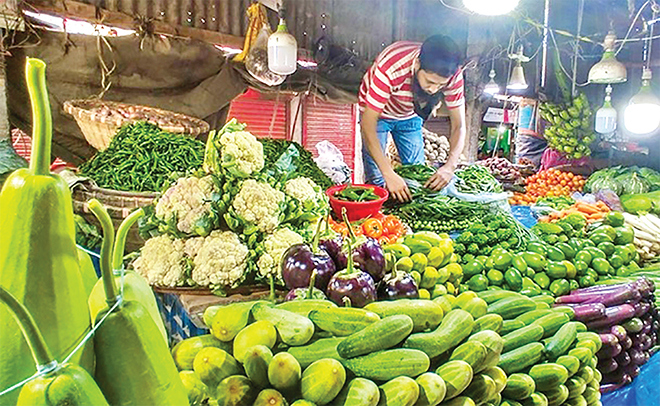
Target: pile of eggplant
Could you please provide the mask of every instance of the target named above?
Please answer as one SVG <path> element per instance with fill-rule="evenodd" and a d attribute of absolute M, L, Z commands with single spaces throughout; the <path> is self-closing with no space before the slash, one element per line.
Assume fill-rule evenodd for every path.
<path fill-rule="evenodd" d="M 284 300 L 311 299 L 328 299 L 340 306 L 362 307 L 378 299 L 418 298 L 418 288 L 412 277 L 404 272 L 390 272 L 392 267 L 387 265 L 384 251 L 377 240 L 364 236 L 355 236 L 349 226 L 349 236 L 345 239 L 333 233 L 321 235 L 320 226 L 311 244 L 295 244 L 284 253 L 281 262 L 281 270 L 282 278 L 289 292 Z M 345 217 L 344 221 L 350 224 Z"/>
<path fill-rule="evenodd" d="M 574 291 L 569 295 L 556 298 L 557 305 L 573 307 L 576 320 L 583 322 L 590 330 L 598 332 L 604 345 L 597 354 L 599 360 L 598 367 L 603 376 L 600 389 L 603 393 L 615 390 L 631 382 L 639 373 L 639 367 L 647 362 L 652 354 L 657 348 L 660 323 L 660 316 L 655 304 L 654 296 L 655 284 L 649 279 L 642 277 L 628 283 L 595 286 Z"/>

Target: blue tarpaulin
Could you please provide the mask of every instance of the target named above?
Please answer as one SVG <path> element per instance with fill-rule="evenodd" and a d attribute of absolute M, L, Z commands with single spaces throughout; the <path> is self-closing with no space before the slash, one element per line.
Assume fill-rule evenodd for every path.
<path fill-rule="evenodd" d="M 601 400 L 603 406 L 653 406 L 660 405 L 660 352 L 650 358 L 649 362 L 642 366 L 638 377 L 634 379 L 632 383 L 610 393 L 603 394 Z"/>

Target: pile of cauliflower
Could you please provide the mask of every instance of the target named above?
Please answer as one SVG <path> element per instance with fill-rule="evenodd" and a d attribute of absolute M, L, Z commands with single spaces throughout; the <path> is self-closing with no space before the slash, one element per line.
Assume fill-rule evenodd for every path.
<path fill-rule="evenodd" d="M 156 201 L 145 228 L 153 237 L 147 240 L 133 266 L 150 284 L 164 287 L 195 286 L 216 288 L 235 287 L 247 279 L 249 283 L 272 278 L 278 282 L 282 282 L 280 266 L 283 254 L 290 246 L 310 240 L 319 221 L 328 213 L 328 199 L 321 187 L 307 177 L 299 177 L 283 181 L 288 175 L 271 168 L 264 170 L 263 144 L 245 129 L 245 125 L 231 119 L 219 132 L 210 134 L 205 154 L 203 173 L 180 178 Z"/>

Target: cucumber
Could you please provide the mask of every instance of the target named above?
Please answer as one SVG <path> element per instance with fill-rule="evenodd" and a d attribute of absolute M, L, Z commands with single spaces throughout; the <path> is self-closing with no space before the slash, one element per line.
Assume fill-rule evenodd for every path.
<path fill-rule="evenodd" d="M 473 291 L 468 290 L 458 295 L 452 306 L 453 310 L 458 308 L 463 309 L 466 304 L 472 300 L 478 297 L 477 293 Z"/>
<path fill-rule="evenodd" d="M 589 366 L 585 366 L 585 367 L 579 369 L 575 376 L 580 378 L 584 380 L 585 383 L 589 383 L 593 380 L 595 376 L 593 368 Z M 570 370 L 569 372 L 569 379 L 570 377 Z"/>
<path fill-rule="evenodd" d="M 396 406 L 413 406 L 419 398 L 419 386 L 416 381 L 406 376 L 400 376 L 392 379 L 380 386 L 380 404 Z"/>
<path fill-rule="evenodd" d="M 462 394 L 472 399 L 475 403 L 479 405 L 483 404 L 496 394 L 496 385 L 493 379 L 487 375 L 479 374 L 473 377 L 472 381 Z"/>
<path fill-rule="evenodd" d="M 324 308 L 335 308 L 338 306 L 333 302 L 328 300 L 312 299 L 307 299 L 303 300 L 295 300 L 284 302 L 275 306 L 275 308 L 292 312 L 300 315 L 308 318 L 310 311 Z"/>
<path fill-rule="evenodd" d="M 560 364 L 552 363 L 543 364 L 535 365 L 530 369 L 529 374 L 534 380 L 536 385 L 537 390 L 543 391 L 555 388 L 565 383 L 568 378 L 568 370 Z"/>
<path fill-rule="evenodd" d="M 333 359 L 323 359 L 313 363 L 304 370 L 300 384 L 301 393 L 303 398 L 318 405 L 322 405 L 329 404 L 337 396 L 344 385 L 346 378 L 346 372 L 341 363 Z"/>
<path fill-rule="evenodd" d="M 411 318 L 404 314 L 386 317 L 345 338 L 337 347 L 337 351 L 340 356 L 344 358 L 350 358 L 390 348 L 398 344 L 406 338 L 413 331 L 413 322 Z"/>
<path fill-rule="evenodd" d="M 570 321 L 569 317 L 565 313 L 557 312 L 553 312 L 553 313 L 546 315 L 535 321 L 531 324 L 540 326 L 544 328 L 544 333 L 543 337 L 546 338 L 551 336 L 555 334 L 562 326 Z"/>
<path fill-rule="evenodd" d="M 247 325 L 251 309 L 258 303 L 268 303 L 261 301 L 253 301 L 249 302 L 244 302 L 234 303 L 224 306 L 220 306 L 214 314 L 210 325 L 211 333 L 218 339 L 225 342 L 230 341 Z"/>
<path fill-rule="evenodd" d="M 446 362 L 435 371 L 444 381 L 446 385 L 446 390 L 445 401 L 450 400 L 460 395 L 469 385 L 473 377 L 473 371 L 469 364 L 463 361 L 457 360 Z"/>
<path fill-rule="evenodd" d="M 542 392 L 546 397 L 548 401 L 548 406 L 559 406 L 565 402 L 568 398 L 569 394 L 567 387 L 563 385 L 560 385 L 556 387 Z"/>
<path fill-rule="evenodd" d="M 382 318 L 395 315 L 407 315 L 413 320 L 413 332 L 419 332 L 430 329 L 435 329 L 441 323 L 444 313 L 442 306 L 438 302 L 421 299 L 399 299 L 394 301 L 378 301 L 367 304 L 363 309 L 377 314 Z"/>
<path fill-rule="evenodd" d="M 530 343 L 539 341 L 542 337 L 544 333 L 543 327 L 532 324 L 512 332 L 502 337 L 504 341 L 503 352 L 505 353 Z"/>
<path fill-rule="evenodd" d="M 496 385 L 496 392 L 499 393 L 506 387 L 507 381 L 507 377 L 505 372 L 499 367 L 495 366 L 496 367 L 490 367 L 481 372 L 486 375 L 487 375 L 493 379 Z"/>
<path fill-rule="evenodd" d="M 450 297 L 454 299 L 454 296 L 448 295 L 443 295 L 433 299 L 432 301 L 437 304 L 441 307 L 443 311 L 443 315 L 445 315 L 451 311 L 452 309 L 452 303 Z M 376 303 L 380 303 L 378 302 L 373 302 Z"/>
<path fill-rule="evenodd" d="M 467 341 L 455 348 L 449 359 L 450 361 L 457 360 L 461 360 L 467 362 L 471 367 L 474 370 L 483 363 L 487 355 L 488 351 L 483 343 L 476 341 Z"/>
<path fill-rule="evenodd" d="M 509 399 L 518 400 L 522 400 L 530 396 L 536 389 L 535 382 L 529 375 L 522 373 L 514 373 L 508 376 L 505 387 L 502 392 L 503 396 Z"/>
<path fill-rule="evenodd" d="M 587 365 L 592 361 L 593 354 L 589 348 L 583 347 L 580 347 L 569 350 L 568 354 L 576 357 L 580 362 L 581 366 Z"/>
<path fill-rule="evenodd" d="M 366 355 L 345 360 L 344 364 L 355 376 L 380 381 L 387 381 L 398 376 L 407 376 L 413 378 L 427 371 L 430 365 L 429 357 L 423 352 L 415 349 L 390 349 L 376 352 Z"/>
<path fill-rule="evenodd" d="M 343 363 L 343 358 L 340 357 L 337 351 L 337 347 L 344 338 L 338 337 L 333 337 L 329 338 L 322 338 L 305 346 L 291 347 L 286 351 L 294 356 L 303 369 L 307 367 L 314 362 L 326 358 L 335 359 Z"/>
<path fill-rule="evenodd" d="M 571 355 L 563 355 L 556 359 L 556 363 L 565 367 L 568 373 L 569 377 L 577 373 L 580 368 L 580 363 L 579 359 Z"/>
<path fill-rule="evenodd" d="M 570 397 L 570 392 L 569 394 L 569 399 L 562 405 L 567 406 L 589 406 L 589 405 L 585 398 L 581 395 L 575 396 L 577 397 Z"/>
<path fill-rule="evenodd" d="M 487 351 L 486 357 L 482 361 L 473 367 L 473 372 L 476 373 L 480 372 L 486 368 L 495 367 L 499 361 L 500 356 L 502 352 L 504 341 L 501 336 L 495 332 L 490 330 L 486 330 L 476 333 L 469 337 L 468 342 L 476 341 L 484 345 Z"/>
<path fill-rule="evenodd" d="M 476 406 L 476 403 L 470 398 L 466 396 L 460 396 L 448 401 L 442 402 L 442 406 Z M 513 406 L 519 406 L 517 405 L 510 405 Z"/>
<path fill-rule="evenodd" d="M 575 313 L 573 309 L 571 307 L 567 306 L 558 306 L 553 308 L 553 311 L 562 313 L 566 314 L 572 321 L 574 319 Z"/>
<path fill-rule="evenodd" d="M 513 319 L 515 320 L 504 320 L 502 326 L 502 327 L 499 333 L 503 336 L 509 334 L 514 331 L 518 330 L 525 327 L 525 325 L 522 321 Z"/>
<path fill-rule="evenodd" d="M 501 331 L 503 320 L 501 316 L 497 314 L 487 314 L 477 319 L 476 318 L 473 329 L 473 333 L 486 330 L 490 330 L 494 331 L 498 333 Z"/>
<path fill-rule="evenodd" d="M 311 320 L 306 317 L 300 315 L 286 310 L 278 309 L 266 304 L 258 303 L 252 309 L 252 315 L 256 321 L 265 320 L 271 322 L 275 327 L 282 342 L 291 346 L 300 346 L 305 344 L 310 341 L 314 333 L 314 325 Z"/>
<path fill-rule="evenodd" d="M 565 385 L 569 391 L 569 399 L 574 398 L 583 394 L 586 389 L 587 382 L 581 378 L 576 376 L 570 378 L 566 381 Z"/>
<path fill-rule="evenodd" d="M 286 352 L 281 352 L 274 355 L 268 367 L 268 380 L 273 387 L 282 392 L 294 389 L 300 382 L 302 371 L 298 361 L 290 354 Z"/>
<path fill-rule="evenodd" d="M 443 319 L 441 324 L 433 332 L 418 333 L 410 335 L 402 345 L 406 348 L 417 349 L 426 353 L 429 358 L 433 358 L 444 353 L 457 345 L 471 333 L 474 324 L 473 317 L 466 311 L 460 309 L 456 309 L 449 312 Z"/>
<path fill-rule="evenodd" d="M 417 377 L 415 380 L 419 386 L 420 393 L 415 406 L 426 406 L 437 405 L 444 400 L 446 393 L 446 385 L 443 379 L 438 375 L 432 372 L 427 372 Z"/>
<path fill-rule="evenodd" d="M 487 314 L 488 304 L 483 300 L 477 297 L 470 300 L 461 307 L 464 310 L 470 313 L 473 317 L 475 319 L 479 318 Z"/>
<path fill-rule="evenodd" d="M 531 343 L 501 355 L 498 365 L 508 374 L 523 370 L 528 367 L 537 363 L 542 357 L 544 349 L 544 345 L 537 342 Z"/>
<path fill-rule="evenodd" d="M 380 398 L 380 394 L 378 386 L 373 382 L 367 379 L 361 378 L 354 378 L 343 388 L 332 403 L 338 406 L 377 406 Z"/>
<path fill-rule="evenodd" d="M 577 337 L 578 341 L 580 342 L 582 341 L 589 340 L 595 343 L 596 345 L 596 352 L 600 350 L 602 347 L 602 342 L 598 334 L 593 332 L 578 332 Z"/>
<path fill-rule="evenodd" d="M 500 289 L 502 290 L 488 290 L 482 291 L 477 293 L 477 296 L 486 301 L 486 303 L 490 304 L 502 299 L 510 297 L 522 297 L 522 295 L 516 292 Z"/>
<path fill-rule="evenodd" d="M 261 345 L 257 345 L 248 349 L 247 353 L 246 353 L 243 366 L 247 376 L 257 387 L 262 388 L 268 387 L 270 384 L 268 377 L 268 371 L 269 365 L 274 356 L 268 347 Z"/>
<path fill-rule="evenodd" d="M 381 319 L 376 313 L 358 308 L 326 308 L 313 310 L 309 314 L 309 318 L 318 328 L 331 333 L 336 336 L 347 336 L 352 334 Z"/>
<path fill-rule="evenodd" d="M 528 398 L 521 401 L 522 406 L 547 406 L 548 403 L 547 398 L 543 393 L 539 392 L 536 392 L 531 394 Z"/>
<path fill-rule="evenodd" d="M 260 321 L 257 321 L 249 325 L 240 331 L 233 340 L 233 355 L 239 362 L 243 363 L 246 355 L 250 348 L 256 345 L 263 345 L 271 349 L 272 349 L 277 341 L 277 332 L 275 327 L 271 322 L 264 320 Z"/>
<path fill-rule="evenodd" d="M 550 339 L 545 346 L 545 352 L 547 357 L 553 360 L 566 353 L 577 338 L 577 325 L 573 322 L 569 322 L 561 327 Z"/>
<path fill-rule="evenodd" d="M 554 297 L 550 295 L 545 295 L 541 294 L 530 298 L 534 301 L 537 302 L 545 303 L 549 305 L 554 305 L 555 301 Z"/>
<path fill-rule="evenodd" d="M 495 313 L 500 315 L 504 320 L 513 319 L 522 314 L 535 309 L 537 305 L 532 300 L 524 296 L 514 296 L 510 297 L 507 297 L 490 304 L 488 307 L 488 313 Z"/>
<path fill-rule="evenodd" d="M 552 310 L 548 309 L 537 309 L 521 314 L 513 320 L 517 320 L 523 322 L 524 325 L 529 325 L 536 320 L 548 314 L 552 313 Z"/>

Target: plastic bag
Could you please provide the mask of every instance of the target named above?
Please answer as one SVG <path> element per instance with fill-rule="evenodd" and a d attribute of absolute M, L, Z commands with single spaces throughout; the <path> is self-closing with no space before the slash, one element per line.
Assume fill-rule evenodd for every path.
<path fill-rule="evenodd" d="M 344 161 L 342 152 L 332 143 L 324 140 L 316 144 L 318 155 L 314 160 L 321 170 L 336 184 L 342 184 L 350 182 L 352 171 Z"/>
<path fill-rule="evenodd" d="M 269 70 L 268 65 L 268 39 L 271 33 L 270 27 L 266 24 L 264 24 L 261 29 L 253 45 L 252 45 L 245 61 L 246 70 L 256 79 L 268 86 L 275 86 L 280 84 L 285 80 L 285 76 L 276 74 Z"/>
<path fill-rule="evenodd" d="M 511 212 L 511 208 L 508 202 L 508 200 L 511 194 L 507 192 L 501 193 L 490 193 L 470 194 L 461 192 L 456 188 L 457 177 L 454 175 L 448 185 L 440 191 L 440 193 L 448 196 L 455 197 L 462 200 L 472 202 L 479 202 L 485 204 L 490 204 L 499 208 L 507 212 Z"/>

